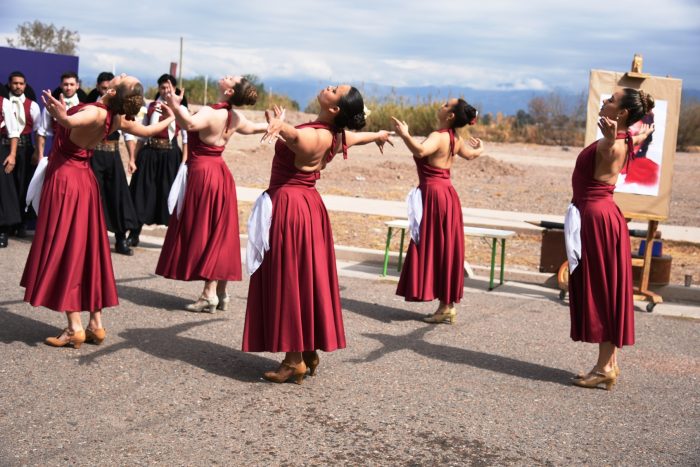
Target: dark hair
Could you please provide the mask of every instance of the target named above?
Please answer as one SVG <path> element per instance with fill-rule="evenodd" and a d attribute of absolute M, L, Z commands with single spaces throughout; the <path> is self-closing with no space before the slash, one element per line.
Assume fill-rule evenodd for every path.
<path fill-rule="evenodd" d="M 228 103 L 235 106 L 252 105 L 256 103 L 258 95 L 256 86 L 251 82 L 245 78 L 240 78 L 242 79 L 233 86 L 234 94 L 228 99 Z"/>
<path fill-rule="evenodd" d="M 66 71 L 68 72 L 65 72 L 61 75 L 60 80 L 61 82 L 66 79 L 69 78 L 74 78 L 78 83 L 79 79 L 77 73 L 70 71 Z"/>
<path fill-rule="evenodd" d="M 137 83 L 130 88 L 126 84 L 122 83 L 116 87 L 115 91 L 116 91 L 115 95 L 110 98 L 108 106 L 114 112 L 121 115 L 125 115 L 127 119 L 132 120 L 139 112 L 144 103 L 144 99 L 143 95 L 144 91 L 141 83 Z"/>
<path fill-rule="evenodd" d="M 160 86 L 166 82 L 170 82 L 171 84 L 174 88 L 177 86 L 177 82 L 176 78 L 172 75 L 167 73 L 160 76 L 157 81 L 158 86 Z"/>
<path fill-rule="evenodd" d="M 14 71 L 9 74 L 7 82 L 8 82 L 8 86 L 12 80 L 12 78 L 16 77 L 20 77 L 25 80 L 25 84 L 26 82 L 26 78 L 24 74 L 22 72 L 18 71 Z"/>
<path fill-rule="evenodd" d="M 453 112 L 455 117 L 451 128 L 460 128 L 468 124 L 473 125 L 476 121 L 478 114 L 477 109 L 470 105 L 463 99 L 459 98 L 456 104 L 452 107 L 451 112 Z"/>
<path fill-rule="evenodd" d="M 341 98 L 338 104 L 340 110 L 334 120 L 335 126 L 340 129 L 347 128 L 353 130 L 359 130 L 365 126 L 364 102 L 361 93 L 355 87 L 351 87 L 349 91 Z"/>
<path fill-rule="evenodd" d="M 109 72 L 101 72 L 97 77 L 96 82 L 97 84 L 101 83 L 105 81 L 111 81 L 115 76 L 113 73 Z"/>
<path fill-rule="evenodd" d="M 624 88 L 622 97 L 620 101 L 619 108 L 624 110 L 628 110 L 627 126 L 630 126 L 640 120 L 654 108 L 655 102 L 653 97 L 644 91 L 630 88 Z"/>

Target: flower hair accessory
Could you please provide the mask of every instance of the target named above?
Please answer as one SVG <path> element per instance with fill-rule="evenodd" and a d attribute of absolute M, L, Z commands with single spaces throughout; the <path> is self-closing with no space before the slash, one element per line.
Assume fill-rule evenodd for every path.
<path fill-rule="evenodd" d="M 478 111 L 476 111 L 476 113 L 474 117 L 469 123 L 469 125 L 472 125 L 476 124 L 478 117 Z"/>
<path fill-rule="evenodd" d="M 364 107 L 364 111 L 363 109 L 365 119 L 369 117 L 371 113 L 371 110 L 365 106 Z"/>

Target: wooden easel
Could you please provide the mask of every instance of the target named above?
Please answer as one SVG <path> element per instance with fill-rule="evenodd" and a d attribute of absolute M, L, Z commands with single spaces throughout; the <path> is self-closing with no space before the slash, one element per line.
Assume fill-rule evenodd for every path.
<path fill-rule="evenodd" d="M 659 219 L 648 220 L 648 227 L 643 258 L 632 258 L 632 266 L 641 266 L 642 270 L 639 287 L 634 289 L 634 299 L 647 301 L 646 312 L 652 312 L 656 304 L 664 302 L 661 296 L 649 290 L 649 281 L 652 258 L 652 250 L 654 238 L 659 224 Z M 626 219 L 634 218 L 634 215 L 625 215 Z"/>

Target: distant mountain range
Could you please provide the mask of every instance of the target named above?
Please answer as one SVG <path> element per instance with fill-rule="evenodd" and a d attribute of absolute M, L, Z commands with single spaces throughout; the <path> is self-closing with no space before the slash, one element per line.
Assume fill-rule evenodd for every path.
<path fill-rule="evenodd" d="M 350 83 L 360 89 L 365 99 L 375 98 L 380 99 L 392 96 L 401 97 L 412 103 L 430 100 L 442 100 L 451 97 L 462 97 L 479 109 L 481 113 L 490 113 L 495 114 L 500 112 L 506 115 L 514 115 L 519 109 L 527 110 L 529 101 L 535 96 L 546 96 L 554 92 L 561 96 L 567 103 L 574 105 L 582 95 L 587 98 L 588 89 L 583 89 L 578 92 L 560 89 L 554 91 L 522 90 L 481 90 L 460 86 L 422 86 L 396 87 L 372 83 Z M 309 80 L 295 80 L 275 78 L 262 79 L 267 90 L 280 94 L 285 94 L 297 102 L 302 110 L 315 98 L 321 88 L 331 83 Z M 683 89 L 683 98 L 690 97 L 700 100 L 700 89 Z"/>
<path fill-rule="evenodd" d="M 535 96 L 546 96 L 554 92 L 561 96 L 567 104 L 575 105 L 582 94 L 587 99 L 588 88 L 582 89 L 578 92 L 563 89 L 542 91 L 534 90 L 480 90 L 462 86 L 416 86 L 398 87 L 373 83 L 349 83 L 359 88 L 366 100 L 371 98 L 382 99 L 391 96 L 400 97 L 412 103 L 446 99 L 450 97 L 463 97 L 483 113 L 514 115 L 520 108 L 527 111 L 529 101 Z M 267 90 L 279 94 L 284 94 L 297 102 L 302 110 L 315 98 L 322 87 L 332 84 L 326 81 L 285 79 L 281 78 L 260 78 Z M 683 89 L 683 98 L 689 98 L 700 100 L 700 89 Z M 142 80 L 146 89 L 157 84 L 153 80 Z M 93 83 L 95 78 L 89 76 L 83 83 Z"/>

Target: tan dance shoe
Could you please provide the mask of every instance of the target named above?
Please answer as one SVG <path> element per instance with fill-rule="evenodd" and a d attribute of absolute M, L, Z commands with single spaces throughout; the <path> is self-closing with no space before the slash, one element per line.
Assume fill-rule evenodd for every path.
<path fill-rule="evenodd" d="M 50 346 L 57 347 L 63 347 L 70 344 L 76 349 L 79 349 L 81 345 L 85 342 L 86 338 L 85 332 L 84 330 L 76 331 L 72 331 L 68 328 L 65 328 L 59 336 L 55 337 L 49 337 L 45 339 L 45 343 Z"/>
<path fill-rule="evenodd" d="M 218 297 L 219 302 L 217 306 L 217 310 L 226 311 L 228 310 L 228 308 L 230 301 L 230 296 L 227 294 L 229 293 L 225 293 L 222 295 L 217 294 L 217 299 Z"/>
<path fill-rule="evenodd" d="M 591 388 L 598 388 L 600 384 L 604 384 L 606 390 L 610 391 L 616 382 L 617 377 L 613 369 L 609 372 L 599 372 L 601 371 L 592 372 L 580 379 L 573 380 L 573 384 L 580 387 Z"/>
<path fill-rule="evenodd" d="M 85 329 L 85 333 L 86 337 L 85 342 L 92 343 L 96 345 L 100 345 L 105 339 L 106 335 L 106 330 L 103 328 L 99 328 L 93 329 L 89 327 Z"/>
<path fill-rule="evenodd" d="M 301 362 L 295 365 L 291 364 L 286 361 L 282 361 L 277 371 L 269 371 L 264 373 L 263 378 L 268 381 L 276 383 L 283 383 L 291 379 L 297 384 L 301 385 L 306 374 L 307 368 L 303 360 Z"/>
<path fill-rule="evenodd" d="M 423 318 L 424 322 L 436 324 L 443 323 L 454 324 L 456 321 L 456 310 L 453 308 L 446 308 L 443 312 L 439 313 L 432 314 Z"/>
<path fill-rule="evenodd" d="M 305 364 L 310 371 L 310 376 L 315 376 L 316 370 L 320 362 L 319 354 L 315 351 L 306 351 L 302 353 L 302 358 Z"/>
<path fill-rule="evenodd" d="M 209 297 L 203 295 L 194 303 L 186 306 L 186 310 L 192 312 L 202 312 L 215 313 L 219 302 L 217 295 Z"/>
<path fill-rule="evenodd" d="M 574 380 L 579 379 L 583 379 L 586 375 L 586 373 L 582 372 L 577 373 L 572 379 Z M 619 377 L 620 373 L 619 365 L 615 364 L 613 366 L 613 370 L 612 370 L 615 374 L 616 377 Z"/>

